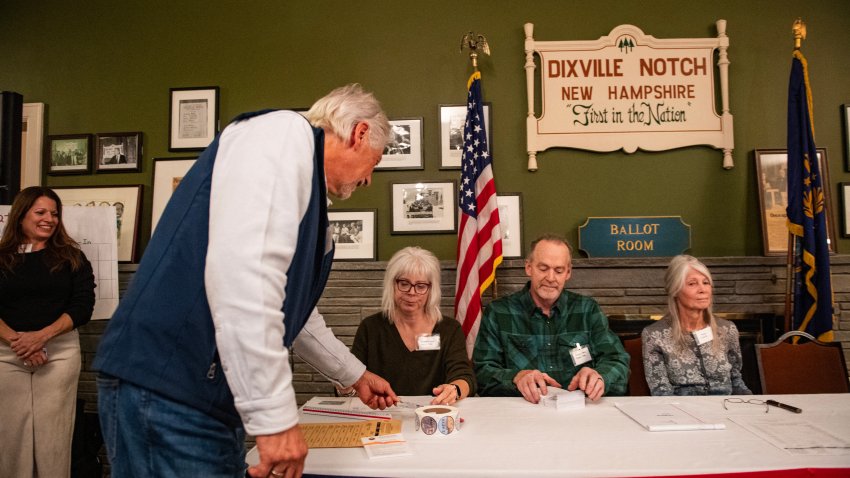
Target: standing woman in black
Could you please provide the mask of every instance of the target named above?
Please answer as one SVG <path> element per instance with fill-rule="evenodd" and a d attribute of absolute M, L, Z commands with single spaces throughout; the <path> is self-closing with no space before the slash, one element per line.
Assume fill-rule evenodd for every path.
<path fill-rule="evenodd" d="M 81 363 L 79 338 L 76 329 L 90 320 L 95 302 L 94 277 L 91 265 L 75 241 L 68 236 L 63 225 L 61 200 L 52 189 L 41 187 L 28 187 L 15 197 L 0 243 L 0 422 L 3 432 L 0 436 L 0 473 L 5 477 L 66 477 L 70 476 L 71 446 L 74 423 L 77 387 Z"/>

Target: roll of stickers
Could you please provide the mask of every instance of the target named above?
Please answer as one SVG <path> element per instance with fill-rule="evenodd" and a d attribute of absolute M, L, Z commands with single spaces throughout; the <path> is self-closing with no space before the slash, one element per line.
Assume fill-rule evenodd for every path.
<path fill-rule="evenodd" d="M 415 429 L 427 435 L 434 436 L 447 436 L 460 430 L 460 424 L 459 409 L 455 407 L 443 405 L 430 405 L 415 409 Z"/>

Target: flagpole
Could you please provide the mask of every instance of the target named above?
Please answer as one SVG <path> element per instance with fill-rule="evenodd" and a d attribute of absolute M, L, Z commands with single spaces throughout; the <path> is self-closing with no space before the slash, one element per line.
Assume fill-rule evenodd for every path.
<path fill-rule="evenodd" d="M 794 287 L 793 287 L 795 276 L 793 264 L 794 260 L 796 243 L 795 236 L 789 230 L 788 235 L 788 252 L 786 260 L 786 292 L 785 301 L 784 332 L 790 331 L 792 326 L 793 303 L 792 298 Z M 794 38 L 794 50 L 800 50 L 802 41 L 806 38 L 806 27 L 804 22 L 799 17 L 792 25 L 792 31 Z"/>
<path fill-rule="evenodd" d="M 478 72 L 477 60 L 478 56 L 477 50 L 481 49 L 483 53 L 490 55 L 490 48 L 484 35 L 473 33 L 475 32 L 470 31 L 463 36 L 460 49 L 462 53 L 465 47 L 470 49 L 469 57 L 473 68 L 473 72 Z M 498 298 L 498 279 L 494 276 L 491 286 L 492 286 L 493 298 L 494 299 Z"/>

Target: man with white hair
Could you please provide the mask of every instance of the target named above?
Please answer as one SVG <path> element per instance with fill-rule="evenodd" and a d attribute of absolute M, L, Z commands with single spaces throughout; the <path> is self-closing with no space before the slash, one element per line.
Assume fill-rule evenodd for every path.
<path fill-rule="evenodd" d="M 375 97 L 355 84 L 333 90 L 303 115 L 289 111 L 265 111 L 240 115 L 214 140 L 183 179 L 165 209 L 132 282 L 102 338 L 94 366 L 98 370 L 99 412 L 114 476 L 170 476 L 243 477 L 245 472 L 245 433 L 255 436 L 261 462 L 247 471 L 253 476 L 300 476 L 308 448 L 297 423 L 297 410 L 288 347 L 340 386 L 354 386 L 362 400 L 373 408 L 386 408 L 399 400 L 386 381 L 370 372 L 336 339 L 315 307 L 324 288 L 333 258 L 333 243 L 327 215 L 328 193 L 344 200 L 358 187 L 368 185 L 390 135 L 388 121 Z"/>

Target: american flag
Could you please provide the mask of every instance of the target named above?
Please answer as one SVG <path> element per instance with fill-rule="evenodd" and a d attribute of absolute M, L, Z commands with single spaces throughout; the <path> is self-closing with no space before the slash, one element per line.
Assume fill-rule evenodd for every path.
<path fill-rule="evenodd" d="M 482 316 L 481 295 L 494 280 L 496 267 L 502 262 L 502 237 L 498 211 L 496 190 L 486 133 L 481 91 L 481 72 L 476 72 L 469 78 L 467 112 L 463 131 L 462 170 L 459 191 L 459 211 L 460 225 L 458 234 L 457 273 L 455 304 L 455 317 L 461 324 L 466 337 L 467 352 L 471 356 Z"/>

